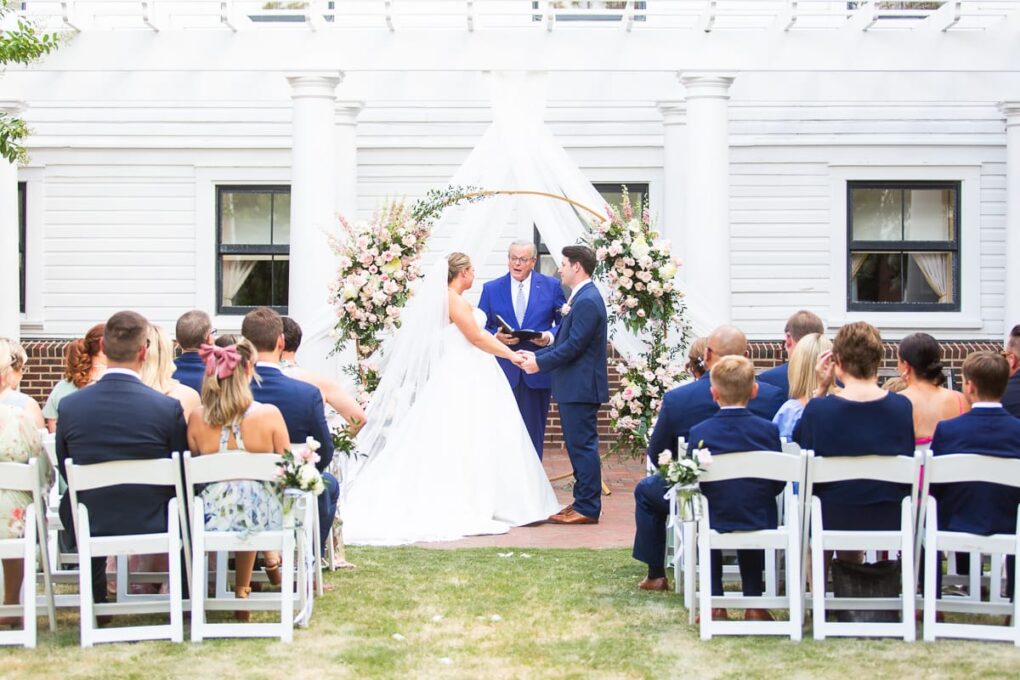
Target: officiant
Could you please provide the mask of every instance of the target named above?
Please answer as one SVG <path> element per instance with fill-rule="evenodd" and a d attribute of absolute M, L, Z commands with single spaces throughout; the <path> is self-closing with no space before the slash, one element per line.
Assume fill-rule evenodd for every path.
<path fill-rule="evenodd" d="M 550 345 L 554 339 L 565 297 L 559 281 L 534 270 L 537 259 L 537 249 L 533 241 L 514 241 L 508 250 L 508 274 L 484 284 L 478 306 L 486 315 L 486 329 L 502 342 L 515 349 L 532 351 Z M 545 373 L 527 374 L 508 360 L 498 359 L 513 391 L 522 417 L 540 459 L 543 454 L 543 445 L 551 392 L 551 377 Z M 529 340 L 524 340 L 507 331 L 501 320 L 513 331 L 537 331 L 539 335 Z"/>

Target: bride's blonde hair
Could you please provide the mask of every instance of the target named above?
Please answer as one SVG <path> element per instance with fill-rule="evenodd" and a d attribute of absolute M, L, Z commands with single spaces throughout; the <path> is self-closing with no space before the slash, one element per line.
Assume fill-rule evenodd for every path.
<path fill-rule="evenodd" d="M 448 283 L 452 282 L 460 272 L 464 271 L 471 267 L 471 263 L 470 259 L 466 254 L 459 252 L 453 252 L 447 257 L 448 265 Z"/>

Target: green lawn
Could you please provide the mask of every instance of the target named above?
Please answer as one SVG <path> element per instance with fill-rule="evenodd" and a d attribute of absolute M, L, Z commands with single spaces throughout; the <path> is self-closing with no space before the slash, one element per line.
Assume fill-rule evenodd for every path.
<path fill-rule="evenodd" d="M 287 646 L 276 641 L 228 640 L 191 644 L 148 643 L 107 645 L 88 650 L 78 648 L 77 614 L 63 613 L 58 634 L 41 633 L 38 650 L 0 649 L 0 677 L 161 677 L 328 678 L 401 677 L 526 678 L 763 677 L 835 677 L 842 678 L 1011 676 L 1020 675 L 1020 652 L 1004 643 L 939 642 L 935 644 L 855 640 L 805 641 L 765 638 L 730 638 L 701 643 L 676 594 L 642 593 L 635 587 L 644 570 L 623 550 L 514 550 L 512 557 L 499 557 L 500 549 L 434 550 L 405 548 L 397 549 L 348 549 L 348 557 L 360 568 L 328 576 L 335 588 L 317 602 L 312 626 L 295 632 L 295 642 Z"/>

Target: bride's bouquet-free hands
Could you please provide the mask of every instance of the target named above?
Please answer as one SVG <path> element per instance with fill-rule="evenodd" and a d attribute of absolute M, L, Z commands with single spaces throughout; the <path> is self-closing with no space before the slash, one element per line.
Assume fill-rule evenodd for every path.
<path fill-rule="evenodd" d="M 299 447 L 296 452 L 290 449 L 286 449 L 277 465 L 277 483 L 281 491 L 294 490 L 309 492 L 317 496 L 326 489 L 321 474 L 315 466 L 321 457 L 316 453 L 321 444 L 313 438 L 309 436 L 306 440 L 304 447 Z"/>

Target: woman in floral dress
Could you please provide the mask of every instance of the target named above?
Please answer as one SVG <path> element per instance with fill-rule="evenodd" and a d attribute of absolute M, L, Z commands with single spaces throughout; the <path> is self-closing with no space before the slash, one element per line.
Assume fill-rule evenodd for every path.
<path fill-rule="evenodd" d="M 188 440 L 193 456 L 237 451 L 283 453 L 289 446 L 289 435 L 281 413 L 274 405 L 255 403 L 250 387 L 257 352 L 248 340 L 231 335 L 217 338 L 215 345 L 203 345 L 200 354 L 206 364 L 206 374 L 203 380 L 200 407 L 193 410 L 188 423 Z M 272 484 L 248 480 L 211 483 L 202 492 L 205 510 L 205 528 L 210 531 L 251 532 L 282 527 L 282 509 L 279 494 Z M 256 552 L 248 551 L 235 553 L 235 597 L 246 599 L 251 591 L 250 583 Z M 275 584 L 280 577 L 280 560 L 278 554 L 266 552 L 266 573 Z M 238 620 L 247 621 L 251 612 L 239 611 L 234 614 Z"/>

